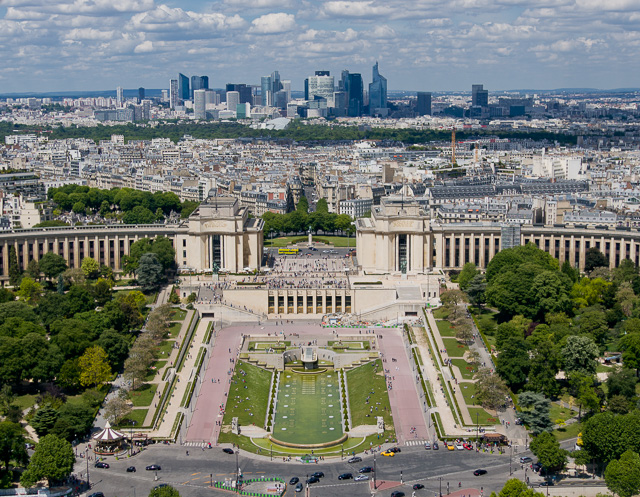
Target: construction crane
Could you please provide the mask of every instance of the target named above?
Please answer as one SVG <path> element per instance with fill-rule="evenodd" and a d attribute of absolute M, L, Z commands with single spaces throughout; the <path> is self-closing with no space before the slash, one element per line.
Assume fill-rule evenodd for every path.
<path fill-rule="evenodd" d="M 455 127 L 453 127 L 452 130 L 451 147 L 452 145 L 452 167 L 454 166 L 456 161 L 455 156 L 455 149 L 456 145 L 455 136 Z"/>

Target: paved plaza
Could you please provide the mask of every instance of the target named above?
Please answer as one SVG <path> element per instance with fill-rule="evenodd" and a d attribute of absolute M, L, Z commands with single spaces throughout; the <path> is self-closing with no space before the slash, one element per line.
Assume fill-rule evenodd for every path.
<path fill-rule="evenodd" d="M 401 328 L 390 328 L 376 327 L 364 329 L 322 328 L 318 322 L 287 323 L 281 320 L 273 320 L 260 325 L 235 325 L 216 330 L 211 357 L 204 373 L 204 378 L 186 436 L 186 441 L 198 443 L 216 443 L 220 430 L 229 387 L 229 383 L 239 352 L 242 334 L 249 335 L 281 336 L 283 334 L 296 345 L 306 344 L 321 335 L 331 339 L 338 339 L 342 335 L 362 334 L 363 338 L 372 339 L 376 337 L 379 349 L 386 361 L 384 365 L 387 371 L 390 402 L 398 441 L 402 444 L 408 441 L 429 440 L 424 410 L 416 386 L 415 375 L 404 345 Z"/>

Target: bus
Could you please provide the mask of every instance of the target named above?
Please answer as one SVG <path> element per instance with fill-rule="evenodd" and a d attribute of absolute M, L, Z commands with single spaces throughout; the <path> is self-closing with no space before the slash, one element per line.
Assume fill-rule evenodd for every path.
<path fill-rule="evenodd" d="M 300 252 L 298 248 L 279 248 L 278 250 L 278 254 L 281 255 L 296 255 Z"/>

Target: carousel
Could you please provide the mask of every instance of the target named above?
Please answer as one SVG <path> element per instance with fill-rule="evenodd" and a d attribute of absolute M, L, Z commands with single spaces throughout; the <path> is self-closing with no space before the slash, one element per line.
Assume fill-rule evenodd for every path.
<path fill-rule="evenodd" d="M 104 429 L 92 437 L 95 442 L 94 453 L 101 455 L 113 455 L 118 454 L 127 448 L 125 445 L 125 435 L 122 433 L 112 429 L 110 423 L 107 421 Z"/>

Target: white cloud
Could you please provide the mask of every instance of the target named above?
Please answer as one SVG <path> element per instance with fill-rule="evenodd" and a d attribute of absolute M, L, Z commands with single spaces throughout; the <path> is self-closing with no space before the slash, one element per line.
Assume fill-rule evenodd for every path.
<path fill-rule="evenodd" d="M 134 50 L 134 53 L 145 53 L 152 52 L 154 47 L 153 48 L 153 43 L 149 40 L 147 40 L 137 45 Z"/>
<path fill-rule="evenodd" d="M 233 7 L 237 7 L 255 9 L 277 8 L 280 9 L 291 8 L 295 7 L 297 3 L 296 0 L 223 0 L 226 5 Z"/>
<path fill-rule="evenodd" d="M 251 24 L 250 32 L 258 34 L 272 34 L 283 33 L 294 30 L 296 26 L 295 16 L 291 14 L 281 13 L 271 13 L 259 17 L 253 20 Z"/>

